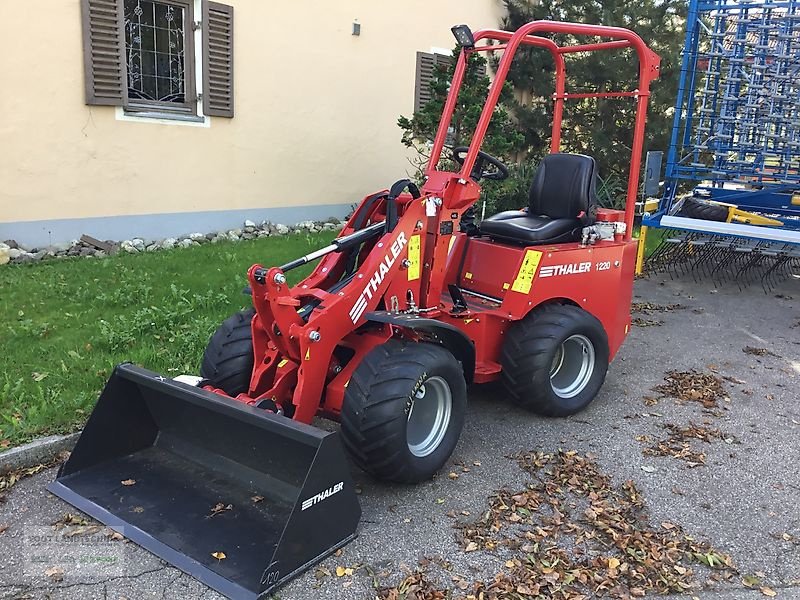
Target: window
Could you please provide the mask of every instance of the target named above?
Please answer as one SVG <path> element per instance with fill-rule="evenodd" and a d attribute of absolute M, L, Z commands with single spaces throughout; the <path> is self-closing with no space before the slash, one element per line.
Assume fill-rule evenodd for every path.
<path fill-rule="evenodd" d="M 125 65 L 127 73 L 127 92 L 128 108 L 140 108 L 146 110 L 174 110 L 194 113 L 196 108 L 193 75 L 193 37 L 186 33 L 193 23 L 191 5 L 173 2 L 167 3 L 144 0 L 124 0 Z"/>
<path fill-rule="evenodd" d="M 86 104 L 123 106 L 127 112 L 181 118 L 195 118 L 202 100 L 202 115 L 233 117 L 233 8 L 227 5 L 201 0 L 202 14 L 199 23 L 194 11 L 195 0 L 82 0 Z M 196 43 L 202 41 L 202 76 L 195 81 L 195 59 Z"/>

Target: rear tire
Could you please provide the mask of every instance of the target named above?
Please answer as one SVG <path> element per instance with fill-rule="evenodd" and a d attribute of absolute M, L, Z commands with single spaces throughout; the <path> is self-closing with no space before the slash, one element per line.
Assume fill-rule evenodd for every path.
<path fill-rule="evenodd" d="M 680 215 L 692 218 L 723 222 L 727 221 L 729 209 L 729 207 L 690 197 L 686 197 L 680 211 Z"/>
<path fill-rule="evenodd" d="M 248 392 L 254 364 L 254 359 L 251 329 L 251 323 L 256 311 L 251 308 L 236 313 L 224 321 L 211 337 L 205 351 L 199 373 L 212 385 L 223 390 L 228 394 L 235 397 L 239 394 Z"/>
<path fill-rule="evenodd" d="M 600 321 L 581 308 L 571 305 L 554 304 L 539 307 L 513 326 L 506 338 L 501 355 L 502 381 L 512 400 L 520 406 L 546 416 L 563 417 L 579 412 L 592 401 L 602 387 L 608 367 L 609 353 L 607 336 Z"/>
<path fill-rule="evenodd" d="M 430 479 L 446 462 L 455 448 L 463 426 L 466 409 L 466 384 L 461 366 L 452 354 L 442 347 L 427 343 L 391 340 L 369 352 L 356 369 L 348 384 L 341 414 L 341 429 L 344 446 L 360 468 L 379 479 L 403 483 L 415 483 Z"/>

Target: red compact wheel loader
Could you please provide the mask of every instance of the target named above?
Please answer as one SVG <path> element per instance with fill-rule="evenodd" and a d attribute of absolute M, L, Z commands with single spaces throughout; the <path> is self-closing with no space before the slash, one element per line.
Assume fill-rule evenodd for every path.
<path fill-rule="evenodd" d="M 264 597 L 277 586 L 353 538 L 361 515 L 344 450 L 356 465 L 379 479 L 410 484 L 430 478 L 444 465 L 456 445 L 465 418 L 468 384 L 501 380 L 515 403 L 547 416 L 570 415 L 589 404 L 602 386 L 607 368 L 627 334 L 637 244 L 631 237 L 650 82 L 658 76 L 659 59 L 634 32 L 619 28 L 537 20 L 514 32 L 452 28 L 461 50 L 421 188 L 406 179 L 363 199 L 337 238 L 327 247 L 279 267 L 251 266 L 248 275 L 253 307 L 227 319 L 209 341 L 196 386 L 128 364 L 117 366 L 70 457 L 49 490 L 222 593 L 235 598 Z M 541 162 L 532 181 L 528 207 L 495 215 L 475 226 L 472 207 L 480 199 L 480 179 L 503 179 L 507 167 L 480 148 L 514 55 L 521 45 L 549 50 L 556 64 L 551 153 Z M 629 99 L 637 104 L 625 211 L 599 209 L 595 196 L 596 164 L 590 156 L 560 153 L 561 118 L 565 101 L 596 97 Z M 452 150 L 460 171 L 437 170 L 469 55 L 487 51 L 503 53 L 470 145 Z M 630 91 L 575 93 L 565 91 L 565 58 L 569 53 L 631 48 L 638 56 L 638 87 Z M 287 284 L 286 272 L 319 259 L 312 273 L 294 287 Z M 317 416 L 342 422 L 340 432 L 329 432 L 310 425 Z M 559 47 L 548 34 L 565 34 L 586 43 Z"/>

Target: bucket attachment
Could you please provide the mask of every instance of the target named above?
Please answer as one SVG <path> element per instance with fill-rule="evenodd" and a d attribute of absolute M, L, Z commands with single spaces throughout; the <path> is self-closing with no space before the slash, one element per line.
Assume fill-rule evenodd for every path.
<path fill-rule="evenodd" d="M 115 369 L 71 455 L 48 490 L 231 599 L 252 599 L 261 597 L 354 538 L 361 512 L 338 433 L 330 433 L 241 403 L 125 363 Z"/>

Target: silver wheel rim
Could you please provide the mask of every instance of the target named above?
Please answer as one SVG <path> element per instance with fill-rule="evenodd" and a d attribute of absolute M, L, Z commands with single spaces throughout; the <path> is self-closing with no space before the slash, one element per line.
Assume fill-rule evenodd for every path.
<path fill-rule="evenodd" d="M 452 394 L 448 384 L 441 376 L 434 376 L 425 380 L 413 395 L 411 405 L 407 419 L 406 437 L 409 450 L 414 456 L 423 457 L 430 455 L 439 447 L 448 429 L 451 417 L 452 407 Z"/>
<path fill-rule="evenodd" d="M 556 351 L 550 370 L 550 381 L 554 393 L 561 398 L 571 398 L 577 395 L 586 388 L 592 376 L 595 366 L 595 351 L 592 342 L 584 335 L 577 334 L 569 337 L 562 343 Z"/>

